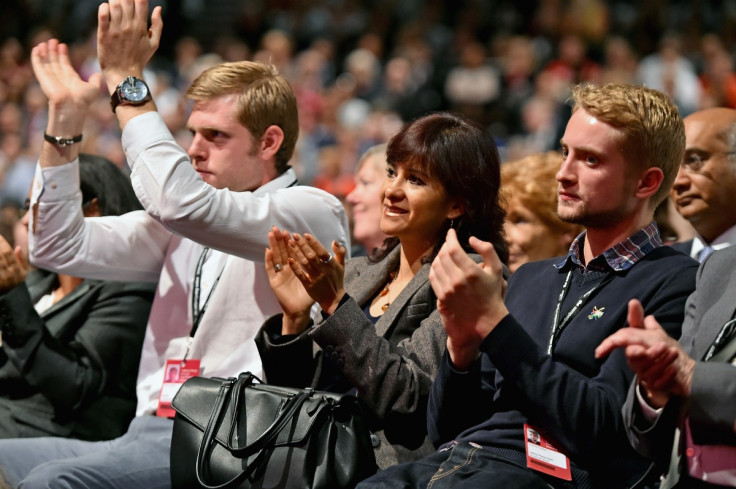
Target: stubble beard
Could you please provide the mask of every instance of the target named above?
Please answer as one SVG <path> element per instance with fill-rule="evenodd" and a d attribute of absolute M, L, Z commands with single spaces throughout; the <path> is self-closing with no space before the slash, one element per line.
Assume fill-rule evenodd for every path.
<path fill-rule="evenodd" d="M 617 208 L 598 211 L 591 211 L 586 205 L 582 203 L 576 208 L 558 202 L 557 215 L 563 222 L 581 225 L 587 229 L 595 229 L 612 227 L 619 222 L 626 213 L 621 209 Z"/>

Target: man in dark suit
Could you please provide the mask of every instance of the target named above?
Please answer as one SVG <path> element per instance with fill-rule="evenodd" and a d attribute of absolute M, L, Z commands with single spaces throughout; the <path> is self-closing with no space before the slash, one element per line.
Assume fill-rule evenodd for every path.
<path fill-rule="evenodd" d="M 626 427 L 633 447 L 654 461 L 654 475 L 665 474 L 660 488 L 708 488 L 736 486 L 736 350 L 736 306 L 732 298 L 736 292 L 736 274 L 723 272 L 736 266 L 736 246 L 714 254 L 701 265 L 698 273 L 696 291 L 688 298 L 680 343 L 669 337 L 652 315 L 644 318 L 639 301 L 631 301 L 629 313 L 629 327 L 620 330 L 602 342 L 596 352 L 599 359 L 617 348 L 624 348 L 628 361 L 637 376 L 631 386 L 623 411 Z"/>
<path fill-rule="evenodd" d="M 736 110 L 727 108 L 710 108 L 693 113 L 684 119 L 686 135 L 686 153 L 671 192 L 671 197 L 678 212 L 691 223 L 697 234 L 693 240 L 677 243 L 673 247 L 701 261 L 715 249 L 721 249 L 736 243 L 736 208 L 733 204 L 733 196 L 736 191 Z"/>

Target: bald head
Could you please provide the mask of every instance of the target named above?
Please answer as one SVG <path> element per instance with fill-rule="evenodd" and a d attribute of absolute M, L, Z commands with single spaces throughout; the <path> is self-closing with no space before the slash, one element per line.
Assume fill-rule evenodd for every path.
<path fill-rule="evenodd" d="M 678 212 L 689 221 L 700 235 L 709 243 L 736 224 L 736 207 L 732 203 L 733 196 L 736 195 L 736 110 L 725 108 L 710 108 L 693 113 L 684 119 L 686 138 L 685 168 L 680 168 L 671 193 Z"/>

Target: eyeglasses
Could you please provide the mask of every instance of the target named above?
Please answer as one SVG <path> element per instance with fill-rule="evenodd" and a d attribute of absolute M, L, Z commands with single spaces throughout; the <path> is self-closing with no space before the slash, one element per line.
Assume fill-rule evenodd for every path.
<path fill-rule="evenodd" d="M 718 154 L 729 155 L 736 154 L 736 151 L 718 151 L 711 153 L 686 153 L 680 166 L 690 173 L 700 173 L 705 165 L 706 162 L 710 160 L 713 156 Z"/>

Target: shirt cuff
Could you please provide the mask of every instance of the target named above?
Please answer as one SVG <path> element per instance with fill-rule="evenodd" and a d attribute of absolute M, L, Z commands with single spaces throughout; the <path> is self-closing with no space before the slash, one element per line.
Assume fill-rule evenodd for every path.
<path fill-rule="evenodd" d="M 157 111 L 150 111 L 130 119 L 122 131 L 122 145 L 126 155 L 126 158 L 131 169 L 133 168 L 135 163 L 142 152 L 156 143 L 163 140 L 169 140 L 174 141 L 173 136 L 161 117 Z"/>
<path fill-rule="evenodd" d="M 652 424 L 656 422 L 660 416 L 663 410 L 663 408 L 656 409 L 649 405 L 644 398 L 641 392 L 641 386 L 637 383 L 635 390 L 637 400 L 639 404 L 642 413 L 645 420 Z"/>
<path fill-rule="evenodd" d="M 76 159 L 68 163 L 62 165 L 43 168 L 39 165 L 37 165 L 31 197 L 31 205 L 37 203 L 42 194 L 44 196 L 44 200 L 54 202 L 67 200 L 79 192 L 80 187 L 79 166 L 79 160 Z"/>

